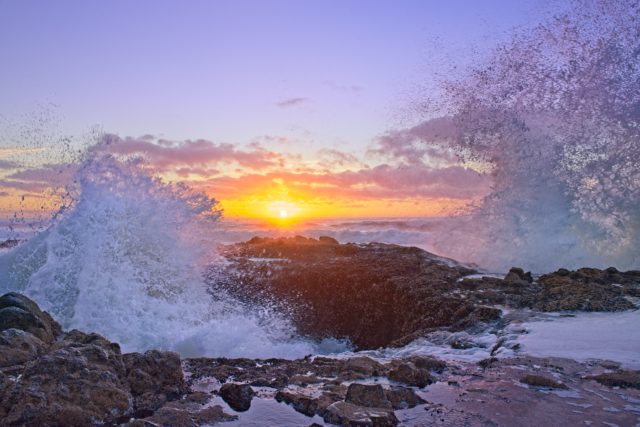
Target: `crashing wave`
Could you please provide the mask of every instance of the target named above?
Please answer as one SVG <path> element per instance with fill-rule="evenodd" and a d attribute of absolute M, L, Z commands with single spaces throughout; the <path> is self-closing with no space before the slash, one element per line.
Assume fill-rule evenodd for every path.
<path fill-rule="evenodd" d="M 436 249 L 447 256 L 474 262 L 489 268 L 502 270 L 512 265 L 520 265 L 538 271 L 587 265 L 627 269 L 640 267 L 640 106 L 640 3 L 630 0 L 577 1 L 568 12 L 559 14 L 529 31 L 521 31 L 495 50 L 490 60 L 472 69 L 463 77 L 444 81 L 444 97 L 428 102 L 432 112 L 445 117 L 423 123 L 417 130 L 427 142 L 454 149 L 465 164 L 491 171 L 494 183 L 491 194 L 433 242 Z"/>

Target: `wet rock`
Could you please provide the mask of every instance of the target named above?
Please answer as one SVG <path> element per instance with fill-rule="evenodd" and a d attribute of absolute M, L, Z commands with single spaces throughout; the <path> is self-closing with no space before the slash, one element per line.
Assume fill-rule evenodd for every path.
<path fill-rule="evenodd" d="M 432 371 L 438 372 L 442 372 L 447 366 L 445 362 L 430 356 L 415 356 L 408 359 L 407 360 L 412 363 L 415 367 Z"/>
<path fill-rule="evenodd" d="M 620 372 L 605 373 L 589 377 L 587 378 L 595 380 L 600 383 L 609 387 L 631 388 L 640 389 L 640 371 L 618 371 Z"/>
<path fill-rule="evenodd" d="M 50 343 L 62 333 L 61 328 L 59 324 L 53 320 L 49 314 L 41 310 L 34 301 L 18 293 L 11 292 L 0 297 L 0 331 L 15 328 L 30 333 L 46 343 Z"/>
<path fill-rule="evenodd" d="M 392 410 L 381 408 L 369 408 L 355 405 L 351 403 L 342 401 L 334 403 L 328 407 L 323 418 L 326 422 L 343 426 L 351 426 L 392 427 L 398 425 L 399 422 Z"/>
<path fill-rule="evenodd" d="M 20 375 L 20 381 L 10 382 L 4 392 L 0 405 L 0 425 L 90 425 L 108 422 L 133 413 L 132 397 L 125 379 L 125 368 L 120 352 L 99 343 L 93 343 L 59 348 L 27 363 Z"/>
<path fill-rule="evenodd" d="M 387 399 L 391 404 L 394 410 L 412 408 L 418 405 L 425 403 L 423 399 L 417 395 L 413 389 L 404 387 L 394 387 L 389 390 L 385 390 L 385 395 Z"/>
<path fill-rule="evenodd" d="M 327 244 L 338 245 L 339 243 L 337 240 L 331 237 L 327 236 L 320 236 L 318 239 L 319 242 Z"/>
<path fill-rule="evenodd" d="M 172 407 L 165 407 L 161 408 L 152 416 L 143 421 L 150 424 L 141 424 L 142 427 L 152 426 L 173 427 L 196 427 L 215 424 L 220 422 L 236 420 L 237 416 L 226 414 L 220 406 L 213 406 L 194 412 L 189 411 Z"/>
<path fill-rule="evenodd" d="M 168 401 L 175 400 L 186 391 L 180 359 L 177 353 L 153 350 L 142 353 L 131 353 L 123 355 L 123 360 L 126 367 L 126 377 L 135 400 L 135 406 L 137 410 L 155 410 Z"/>
<path fill-rule="evenodd" d="M 368 357 L 359 356 L 361 357 L 355 357 L 348 359 L 345 364 L 345 369 L 351 372 L 355 372 L 360 373 L 366 376 L 379 376 L 384 370 L 383 365 L 376 361 Z"/>
<path fill-rule="evenodd" d="M 345 401 L 359 406 L 390 409 L 392 406 L 387 398 L 381 385 L 368 385 L 353 383 L 348 386 Z"/>
<path fill-rule="evenodd" d="M 330 396 L 324 394 L 318 397 L 313 397 L 288 391 L 279 391 L 275 397 L 276 401 L 286 403 L 293 407 L 296 411 L 308 416 L 312 416 L 316 414 L 320 415 L 324 415 L 326 408 L 339 399 L 330 397 Z"/>
<path fill-rule="evenodd" d="M 224 383 L 218 393 L 225 402 L 234 410 L 240 412 L 246 411 L 250 408 L 252 399 L 254 397 L 255 393 L 249 385 L 246 384 Z"/>
<path fill-rule="evenodd" d="M 544 376 L 538 375 L 530 374 L 526 375 L 520 379 L 520 382 L 531 386 L 538 387 L 550 388 L 561 389 L 567 389 L 566 385 L 558 382 L 553 379 Z"/>
<path fill-rule="evenodd" d="M 227 247 L 223 252 L 230 263 L 212 284 L 248 303 L 257 302 L 256 298 L 268 298 L 275 304 L 286 308 L 299 332 L 310 337 L 320 339 L 328 337 L 347 338 L 359 349 L 372 349 L 386 346 L 430 328 L 450 327 L 459 330 L 481 322 L 497 320 L 501 312 L 493 308 L 478 309 L 475 304 L 451 294 L 451 285 L 473 270 L 447 263 L 440 258 L 420 249 L 375 243 L 359 245 L 332 243 L 298 238 L 257 239 Z M 255 261 L 264 258 L 265 262 Z"/>
<path fill-rule="evenodd" d="M 403 363 L 388 372 L 388 379 L 411 386 L 422 388 L 436 381 L 427 369 L 413 367 L 406 363 Z"/>
<path fill-rule="evenodd" d="M 533 282 L 533 278 L 532 277 L 531 272 L 524 272 L 521 268 L 513 267 L 507 274 L 504 279 L 505 282 L 512 284 L 522 284 L 526 285 Z"/>
<path fill-rule="evenodd" d="M 0 368 L 5 367 L 22 364 L 34 359 L 45 352 L 48 347 L 45 343 L 30 333 L 22 330 L 11 328 L 0 332 Z"/>

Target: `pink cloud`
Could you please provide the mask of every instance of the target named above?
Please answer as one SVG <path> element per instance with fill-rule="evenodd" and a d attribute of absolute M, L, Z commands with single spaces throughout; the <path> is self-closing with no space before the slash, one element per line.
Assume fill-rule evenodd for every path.
<path fill-rule="evenodd" d="M 277 153 L 265 149 L 254 143 L 248 151 L 236 148 L 233 144 L 223 143 L 217 143 L 203 139 L 180 141 L 154 140 L 148 137 L 138 138 L 122 138 L 116 135 L 106 135 L 100 144 L 94 146 L 91 150 L 126 156 L 136 155 L 145 157 L 155 168 L 166 170 L 178 165 L 202 165 L 224 163 L 235 163 L 247 168 L 258 170 L 276 166 L 284 166 L 284 157 Z"/>

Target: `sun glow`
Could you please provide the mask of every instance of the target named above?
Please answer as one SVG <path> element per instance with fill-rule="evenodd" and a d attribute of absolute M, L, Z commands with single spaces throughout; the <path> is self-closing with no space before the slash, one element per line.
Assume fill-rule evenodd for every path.
<path fill-rule="evenodd" d="M 284 218 L 283 219 L 288 217 L 289 216 L 288 211 L 283 209 L 284 210 L 280 210 L 279 214 L 280 218 Z"/>

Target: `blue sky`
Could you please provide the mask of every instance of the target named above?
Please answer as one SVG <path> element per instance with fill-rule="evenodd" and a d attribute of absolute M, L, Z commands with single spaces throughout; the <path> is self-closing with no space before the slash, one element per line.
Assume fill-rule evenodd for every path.
<path fill-rule="evenodd" d="M 287 202 L 312 215 L 437 215 L 444 209 L 454 209 L 487 192 L 488 178 L 442 159 L 432 158 L 424 147 L 394 147 L 380 137 L 408 128 L 426 119 L 415 111 L 421 100 L 438 90 L 437 75 L 483 60 L 497 43 L 508 39 L 514 28 L 533 26 L 563 0 L 349 1 L 177 1 L 155 0 L 69 1 L 0 0 L 0 211 L 22 209 L 25 193 L 33 206 L 39 205 L 42 192 L 64 185 L 71 171 L 60 174 L 60 163 L 71 158 L 60 154 L 60 136 L 70 135 L 78 146 L 93 128 L 119 136 L 108 149 L 119 155 L 143 155 L 165 179 L 183 181 L 223 201 L 229 212 L 248 215 L 261 205 L 264 212 Z M 15 146 L 39 150 L 16 151 Z"/>
<path fill-rule="evenodd" d="M 548 7 L 548 2 L 534 1 L 314 1 L 58 1 L 0 0 L 0 50 L 3 65 L 0 69 L 0 114 L 11 117 L 36 110 L 41 104 L 55 103 L 68 133 L 80 133 L 93 125 L 124 136 L 156 135 L 174 139 L 203 138 L 232 143 L 246 143 L 262 136 L 285 137 L 290 141 L 288 149 L 303 153 L 311 147 L 336 147 L 362 150 L 373 138 L 403 120 L 412 120 L 405 113 L 421 90 L 428 90 L 432 72 L 441 68 L 442 60 L 462 63 L 474 48 L 481 53 L 514 27 L 534 22 Z M 287 106 L 277 105 L 283 101 L 299 99 Z"/>

